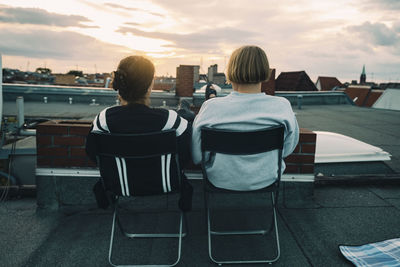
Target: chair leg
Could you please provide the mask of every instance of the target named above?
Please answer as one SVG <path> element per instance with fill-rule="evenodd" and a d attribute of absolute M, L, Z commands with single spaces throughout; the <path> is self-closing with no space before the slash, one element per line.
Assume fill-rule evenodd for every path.
<path fill-rule="evenodd" d="M 113 266 L 118 266 L 114 264 L 113 263 L 111 258 L 112 258 L 113 243 L 114 239 L 115 227 L 116 218 L 117 214 L 117 210 L 118 200 L 117 201 L 114 205 L 114 209 L 112 223 L 111 233 L 109 249 L 109 253 L 108 257 L 109 263 Z"/>
<path fill-rule="evenodd" d="M 182 243 L 182 238 L 187 234 L 183 232 L 183 227 L 185 214 L 182 212 L 180 213 L 179 232 L 178 234 L 136 234 L 128 233 L 124 231 L 118 217 L 118 210 L 117 206 L 118 204 L 118 200 L 114 206 L 114 210 L 113 215 L 111 233 L 109 250 L 109 254 L 108 258 L 110 265 L 115 266 L 121 267 L 125 266 L 125 267 L 129 266 L 133 267 L 146 266 L 175 266 L 179 262 L 181 257 Z M 126 237 L 133 238 L 178 238 L 178 251 L 177 258 L 175 262 L 171 264 L 153 265 L 117 265 L 112 262 L 113 240 L 114 242 L 115 226 L 117 221 L 117 225 L 118 224 L 121 231 Z M 185 229 L 186 227 L 186 221 L 185 223 Z"/>
<path fill-rule="evenodd" d="M 272 216 L 272 221 L 268 231 L 263 230 L 243 231 L 211 231 L 211 220 L 210 209 L 208 205 L 208 201 L 205 201 L 206 218 L 207 222 L 206 223 L 207 227 L 208 243 L 208 250 L 210 259 L 215 263 L 219 265 L 226 264 L 245 264 L 250 263 L 248 264 L 255 263 L 272 263 L 278 260 L 280 256 L 280 247 L 278 229 L 277 220 L 276 203 L 275 194 L 271 191 L 272 211 L 273 209 Z M 270 233 L 275 228 L 275 235 L 277 250 L 276 248 L 277 253 L 276 257 L 272 259 L 258 260 L 239 260 L 235 261 L 225 260 L 217 260 L 213 257 L 212 252 L 212 244 L 211 235 L 246 235 L 263 234 Z"/>

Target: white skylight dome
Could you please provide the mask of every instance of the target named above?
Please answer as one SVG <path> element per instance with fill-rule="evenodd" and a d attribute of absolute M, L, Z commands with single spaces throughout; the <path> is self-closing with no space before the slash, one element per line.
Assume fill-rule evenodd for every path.
<path fill-rule="evenodd" d="M 319 131 L 314 131 L 317 135 L 315 159 L 315 163 L 325 163 L 348 162 L 382 161 L 391 160 L 391 155 L 380 148 L 341 134 L 331 132 Z"/>

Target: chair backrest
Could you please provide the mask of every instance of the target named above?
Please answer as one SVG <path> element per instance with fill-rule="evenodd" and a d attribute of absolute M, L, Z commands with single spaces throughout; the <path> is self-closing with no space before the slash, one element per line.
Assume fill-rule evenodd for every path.
<path fill-rule="evenodd" d="M 96 147 L 97 161 L 105 189 L 111 191 L 117 195 L 123 196 L 154 195 L 177 191 L 180 185 L 180 169 L 178 155 L 177 142 L 175 130 L 167 130 L 165 131 L 137 134 L 90 133 L 95 137 Z"/>
<path fill-rule="evenodd" d="M 248 155 L 262 153 L 277 150 L 277 167 L 278 165 L 276 184 L 279 184 L 281 176 L 282 153 L 284 142 L 284 125 L 278 125 L 271 127 L 248 131 L 244 131 L 228 130 L 205 127 L 201 129 L 202 168 L 204 177 L 208 182 L 208 178 L 206 168 L 206 158 L 205 154 L 209 152 L 211 157 L 215 156 L 216 153 L 235 155 Z"/>
<path fill-rule="evenodd" d="M 242 131 L 226 130 L 204 127 L 201 130 L 201 143 L 202 151 L 206 151 L 218 153 L 240 155 L 253 154 L 265 152 L 278 149 L 282 151 L 284 140 L 284 126 L 276 126 L 250 131 Z"/>

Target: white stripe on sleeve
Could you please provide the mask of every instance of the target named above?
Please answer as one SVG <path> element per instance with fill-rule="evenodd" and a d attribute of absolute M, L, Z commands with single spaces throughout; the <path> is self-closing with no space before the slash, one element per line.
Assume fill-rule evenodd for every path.
<path fill-rule="evenodd" d="M 172 128 L 175 123 L 175 122 L 177 118 L 177 114 L 176 112 L 172 110 L 168 110 L 169 113 L 167 121 L 165 125 L 162 130 L 162 131 L 164 130 L 168 130 Z"/>
<path fill-rule="evenodd" d="M 110 132 L 106 121 L 106 110 L 109 108 L 104 109 L 104 110 L 100 112 L 99 117 L 100 124 L 102 128 L 108 132 Z"/>
<path fill-rule="evenodd" d="M 121 187 L 121 191 L 123 196 L 126 196 L 124 187 L 125 187 L 124 185 L 122 173 L 120 161 L 120 158 L 116 157 L 115 158 L 116 164 L 118 169 L 119 177 Z"/>
<path fill-rule="evenodd" d="M 188 124 L 187 120 L 181 117 L 181 121 L 180 124 L 176 130 L 176 136 L 180 136 L 186 129 Z"/>
<path fill-rule="evenodd" d="M 165 172 L 165 155 L 162 155 L 161 158 L 161 164 L 162 180 L 163 190 L 165 194 L 167 191 L 166 185 Z"/>
<path fill-rule="evenodd" d="M 97 120 L 99 115 L 96 115 L 96 116 L 93 122 L 93 127 L 92 132 L 103 132 L 98 128 L 97 124 Z"/>

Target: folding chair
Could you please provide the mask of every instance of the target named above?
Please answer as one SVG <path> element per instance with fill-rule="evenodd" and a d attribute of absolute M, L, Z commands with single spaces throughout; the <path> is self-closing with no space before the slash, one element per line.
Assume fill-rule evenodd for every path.
<path fill-rule="evenodd" d="M 204 194 L 207 224 L 209 257 L 212 261 L 220 265 L 225 264 L 264 263 L 271 263 L 277 261 L 280 256 L 280 251 L 279 238 L 277 224 L 277 203 L 281 174 L 282 152 L 284 140 L 284 127 L 281 125 L 248 132 L 216 129 L 207 127 L 202 128 L 201 133 L 202 166 L 204 181 Z M 213 157 L 218 153 L 232 155 L 248 155 L 277 150 L 277 163 L 278 169 L 275 182 L 269 186 L 261 189 L 250 191 L 241 191 L 231 190 L 215 187 L 208 179 L 206 166 L 208 158 Z M 211 228 L 211 215 L 209 204 L 209 193 L 231 193 L 240 194 L 252 192 L 271 193 L 272 221 L 269 230 L 225 231 L 213 231 Z M 255 235 L 259 234 L 264 235 L 271 233 L 275 228 L 276 250 L 276 256 L 270 259 L 250 260 L 218 260 L 213 257 L 212 250 L 212 236 L 217 235 L 223 236 L 232 235 Z"/>
<path fill-rule="evenodd" d="M 92 133 L 96 139 L 97 159 L 104 188 L 109 193 L 113 194 L 114 205 L 109 252 L 109 263 L 113 266 L 174 266 L 179 262 L 181 255 L 181 250 L 182 238 L 186 234 L 182 232 L 184 213 L 180 212 L 179 233 L 127 233 L 123 228 L 119 219 L 118 210 L 118 203 L 119 197 L 134 197 L 148 195 L 158 195 L 175 193 L 179 192 L 179 188 L 181 183 L 181 171 L 179 163 L 177 144 L 175 130 L 169 130 L 165 131 L 142 134 L 126 134 Z M 117 265 L 112 262 L 112 256 L 115 226 L 116 222 L 124 235 L 129 238 L 178 238 L 178 249 L 176 261 L 174 263 L 161 265 Z"/>

